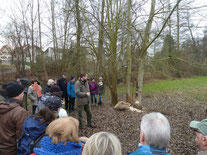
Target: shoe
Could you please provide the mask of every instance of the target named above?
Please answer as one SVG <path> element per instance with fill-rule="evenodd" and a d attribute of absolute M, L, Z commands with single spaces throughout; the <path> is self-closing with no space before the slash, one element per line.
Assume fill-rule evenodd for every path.
<path fill-rule="evenodd" d="M 86 125 L 91 128 L 96 128 L 96 126 L 91 124 L 90 125 Z"/>
<path fill-rule="evenodd" d="M 99 102 L 98 105 L 102 105 L 102 102 Z"/>

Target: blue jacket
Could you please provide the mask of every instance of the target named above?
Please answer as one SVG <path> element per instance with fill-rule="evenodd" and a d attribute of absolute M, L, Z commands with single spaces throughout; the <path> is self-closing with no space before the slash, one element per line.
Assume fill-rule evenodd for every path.
<path fill-rule="evenodd" d="M 41 142 L 41 148 L 34 148 L 34 151 L 36 155 L 81 155 L 82 151 L 82 145 L 83 144 L 79 143 L 68 141 L 66 145 L 65 146 L 63 142 L 61 142 L 57 144 L 52 143 L 52 139 L 50 137 L 47 136 L 43 137 L 43 138 Z"/>
<path fill-rule="evenodd" d="M 138 150 L 134 152 L 129 153 L 128 155 L 170 155 L 167 151 L 167 149 L 165 148 L 161 148 L 161 149 L 157 147 L 155 147 L 148 145 L 140 145 L 138 148 Z"/>
<path fill-rule="evenodd" d="M 73 98 L 77 97 L 76 96 L 75 91 L 75 82 L 70 81 L 67 85 L 67 90 L 68 96 L 72 97 Z"/>

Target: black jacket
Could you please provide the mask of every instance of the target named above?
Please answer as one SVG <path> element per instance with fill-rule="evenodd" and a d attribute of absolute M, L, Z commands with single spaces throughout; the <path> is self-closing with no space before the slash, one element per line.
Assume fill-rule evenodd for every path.
<path fill-rule="evenodd" d="M 68 80 L 64 78 L 60 78 L 57 82 L 57 84 L 60 88 L 63 93 L 64 94 L 61 96 L 66 97 L 68 96 L 67 93 L 67 86 Z"/>

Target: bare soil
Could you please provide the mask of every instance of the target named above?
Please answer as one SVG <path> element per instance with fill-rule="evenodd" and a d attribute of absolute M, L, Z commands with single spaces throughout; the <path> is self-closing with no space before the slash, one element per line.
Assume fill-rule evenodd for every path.
<path fill-rule="evenodd" d="M 95 107 L 91 107 L 93 117 L 93 121 L 97 128 L 93 129 L 86 126 L 86 116 L 84 113 L 84 120 L 85 128 L 80 130 L 80 136 L 85 136 L 89 137 L 93 134 L 100 131 L 107 131 L 115 134 L 119 139 L 121 141 L 123 154 L 136 150 L 139 142 L 140 124 L 141 119 L 144 114 L 151 112 L 160 112 L 164 114 L 169 120 L 171 127 L 171 138 L 170 142 L 168 146 L 168 150 L 171 154 L 176 155 L 192 155 L 197 153 L 197 149 L 195 141 L 195 134 L 189 127 L 190 121 L 195 120 L 201 120 L 205 118 L 206 102 L 201 102 L 196 100 L 190 99 L 186 97 L 181 94 L 173 93 L 175 94 L 165 94 L 149 95 L 143 96 L 144 113 L 139 113 L 128 111 L 117 111 L 113 109 L 113 105 L 110 104 L 110 100 L 106 99 L 104 100 L 103 105 Z M 78 118 L 77 111 L 69 114 L 71 116 Z M 118 99 L 121 100 L 122 98 Z"/>

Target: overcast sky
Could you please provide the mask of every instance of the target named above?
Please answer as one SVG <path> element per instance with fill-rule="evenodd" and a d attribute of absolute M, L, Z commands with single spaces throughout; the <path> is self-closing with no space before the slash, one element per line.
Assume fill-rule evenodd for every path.
<path fill-rule="evenodd" d="M 193 5 L 195 7 L 197 7 L 206 6 L 206 7 L 198 9 L 200 10 L 198 11 L 200 12 L 196 11 L 191 16 L 192 21 L 191 22 L 199 28 L 195 29 L 194 30 L 195 35 L 202 35 L 204 29 L 207 29 L 205 28 L 207 24 L 207 1 L 207 0 L 194 0 Z M 17 4 L 18 0 L 1 0 L 0 11 L 0 32 L 4 26 L 10 21 L 11 9 L 17 9 Z M 2 45 L 3 46 L 4 39 L 0 36 L 0 49 Z M 182 3 L 184 3 L 190 0 L 183 0 Z M 49 2 L 51 0 L 45 0 L 45 1 Z"/>

